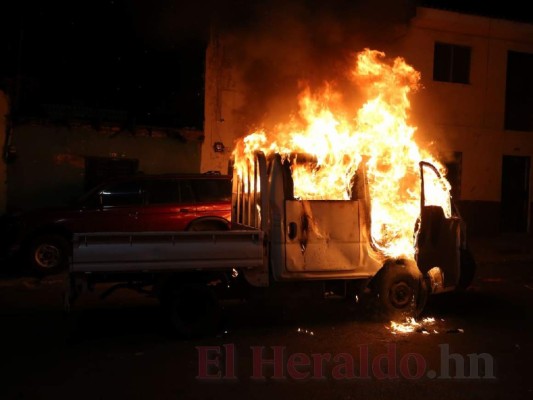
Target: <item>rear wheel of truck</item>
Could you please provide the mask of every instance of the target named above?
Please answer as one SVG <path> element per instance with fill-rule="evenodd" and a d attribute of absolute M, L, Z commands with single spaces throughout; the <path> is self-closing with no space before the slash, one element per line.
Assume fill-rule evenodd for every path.
<path fill-rule="evenodd" d="M 423 276 L 414 263 L 406 261 L 402 261 L 401 263 L 395 262 L 384 266 L 376 276 L 373 283 L 377 315 L 380 319 L 397 320 L 408 318 L 416 318 L 422 311 L 426 303 L 428 292 Z"/>
<path fill-rule="evenodd" d="M 58 273 L 67 268 L 68 264 L 69 241 L 63 236 L 56 234 L 43 234 L 33 239 L 29 247 L 28 256 L 30 266 L 35 273 L 42 276 Z"/>
<path fill-rule="evenodd" d="M 219 326 L 221 319 L 221 311 L 219 303 L 213 291 L 207 286 L 200 284 L 185 284 L 171 289 L 167 292 L 162 301 L 167 313 L 169 320 L 171 329 L 179 336 L 185 338 L 190 338 L 214 334 Z"/>

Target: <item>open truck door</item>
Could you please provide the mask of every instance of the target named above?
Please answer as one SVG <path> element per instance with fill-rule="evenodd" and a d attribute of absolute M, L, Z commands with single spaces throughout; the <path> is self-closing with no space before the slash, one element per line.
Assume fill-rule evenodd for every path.
<path fill-rule="evenodd" d="M 458 286 L 461 275 L 461 219 L 454 211 L 450 211 L 451 215 L 447 216 L 445 211 L 441 206 L 432 204 L 431 198 L 435 195 L 431 190 L 439 190 L 448 191 L 439 172 L 432 164 L 422 161 L 420 165 L 421 185 L 421 211 L 416 232 L 417 238 L 416 242 L 417 248 L 416 261 L 421 272 L 429 277 L 431 292 L 435 293 L 453 290 Z M 449 200 L 449 193 L 445 193 Z"/>

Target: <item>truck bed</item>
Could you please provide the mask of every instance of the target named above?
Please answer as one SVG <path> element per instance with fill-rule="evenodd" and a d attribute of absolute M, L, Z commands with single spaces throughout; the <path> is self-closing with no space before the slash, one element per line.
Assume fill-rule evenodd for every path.
<path fill-rule="evenodd" d="M 74 235 L 70 272 L 101 272 L 152 272 L 243 268 L 248 269 L 261 268 L 264 262 L 263 257 L 264 253 L 263 232 L 243 226 L 239 226 L 228 231 L 146 232 L 111 232 L 79 233 Z"/>

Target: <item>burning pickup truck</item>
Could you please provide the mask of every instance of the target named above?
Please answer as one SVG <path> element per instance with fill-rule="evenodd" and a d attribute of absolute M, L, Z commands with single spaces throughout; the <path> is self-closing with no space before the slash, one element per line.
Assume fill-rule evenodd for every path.
<path fill-rule="evenodd" d="M 140 233 L 127 232 L 76 234 L 70 271 L 70 291 L 66 299 L 68 305 L 79 293 L 79 281 L 98 282 L 102 280 L 117 281 L 121 288 L 128 281 L 133 288 L 149 286 L 169 312 L 174 328 L 183 335 L 192 335 L 215 325 L 217 305 L 214 294 L 217 285 L 225 287 L 238 278 L 247 288 L 272 287 L 303 281 L 336 282 L 346 296 L 370 294 L 377 311 L 389 318 L 419 315 L 429 294 L 455 290 L 470 284 L 475 264 L 466 247 L 465 225 L 451 201 L 449 184 L 444 177 L 441 164 L 426 151 L 421 150 L 413 139 L 414 129 L 405 122 L 409 105 L 407 94 L 417 86 L 419 75 L 399 58 L 391 66 L 380 61 L 384 54 L 368 50 L 358 55 L 355 75 L 370 82 L 367 88 L 369 99 L 357 112 L 355 117 L 333 112 L 329 104 L 339 99 L 328 89 L 317 96 L 305 89 L 300 100 L 300 115 L 266 133 L 260 130 L 248 135 L 237 144 L 234 153 L 231 229 L 227 231 Z"/>
<path fill-rule="evenodd" d="M 216 286 L 272 287 L 303 281 L 342 282 L 342 292 L 352 296 L 370 293 L 380 314 L 392 319 L 402 316 L 416 316 L 422 311 L 428 294 L 458 289 L 470 274 L 471 266 L 463 256 L 466 252 L 463 225 L 457 213 L 447 217 L 440 206 L 428 205 L 423 194 L 419 221 L 413 231 L 415 256 L 388 256 L 373 243 L 371 236 L 372 215 L 367 180 L 363 170 L 354 182 L 353 197 L 348 200 L 303 200 L 295 198 L 289 163 L 278 155 L 267 159 L 263 153 L 256 153 L 253 166 L 244 175 L 234 174 L 231 229 L 226 231 L 181 232 L 128 232 L 76 234 L 70 271 L 70 289 L 66 299 L 69 306 L 80 293 L 79 288 L 105 281 L 136 289 L 148 287 L 167 309 L 174 328 L 183 335 L 194 335 L 215 327 L 217 314 Z M 438 172 L 431 164 L 421 163 L 422 185 L 430 173 L 439 178 Z"/>

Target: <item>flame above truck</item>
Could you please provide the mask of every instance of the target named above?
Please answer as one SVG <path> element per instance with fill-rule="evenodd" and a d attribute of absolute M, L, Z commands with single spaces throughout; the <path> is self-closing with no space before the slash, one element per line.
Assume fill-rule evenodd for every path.
<path fill-rule="evenodd" d="M 299 114 L 290 116 L 288 122 L 277 124 L 271 131 L 259 130 L 248 135 L 238 142 L 233 153 L 236 168 L 241 175 L 253 159 L 255 151 L 261 151 L 267 155 L 280 154 L 283 159 L 290 159 L 295 197 L 304 200 L 347 200 L 351 198 L 354 177 L 362 161 L 367 175 L 371 206 L 371 236 L 373 244 L 388 257 L 414 257 L 415 245 L 413 238 L 413 228 L 420 212 L 419 161 L 431 162 L 444 175 L 444 167 L 428 152 L 419 147 L 413 138 L 416 128 L 408 124 L 410 106 L 409 95 L 419 88 L 420 74 L 400 57 L 389 61 L 383 52 L 366 49 L 355 56 L 354 68 L 350 73 L 354 87 L 364 94 L 365 100 L 361 107 L 349 103 L 335 88 L 333 83 L 327 83 L 322 91 L 314 94 L 306 85 L 299 96 Z M 446 216 L 451 216 L 450 184 L 444 179 L 426 181 L 426 203 L 441 206 Z"/>

